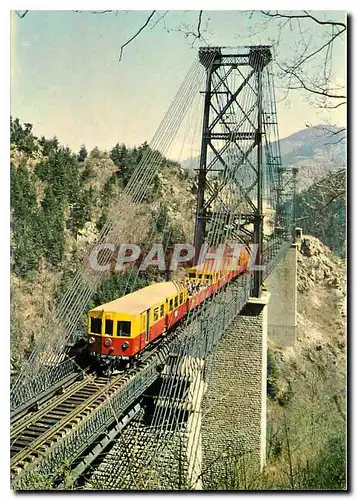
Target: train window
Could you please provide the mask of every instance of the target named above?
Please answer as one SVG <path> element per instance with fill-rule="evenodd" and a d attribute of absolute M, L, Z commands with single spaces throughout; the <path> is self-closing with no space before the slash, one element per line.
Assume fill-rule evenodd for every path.
<path fill-rule="evenodd" d="M 172 311 L 173 309 L 173 299 L 170 299 L 169 304 L 169 310 Z"/>
<path fill-rule="evenodd" d="M 181 292 L 180 297 L 180 304 L 182 304 L 184 300 L 183 293 L 184 292 Z"/>
<path fill-rule="evenodd" d="M 210 279 L 210 275 L 206 274 L 205 277 L 205 278 L 209 280 Z"/>
<path fill-rule="evenodd" d="M 195 278 L 196 276 L 196 274 L 192 272 L 190 273 L 189 274 L 189 278 Z"/>
<path fill-rule="evenodd" d="M 198 274 L 198 278 L 201 279 L 202 279 L 203 275 L 202 274 Z"/>
<path fill-rule="evenodd" d="M 162 304 L 160 308 L 160 317 L 163 317 L 164 315 L 164 304 Z"/>
<path fill-rule="evenodd" d="M 155 308 L 154 311 L 154 321 L 158 321 L 159 317 L 159 308 Z"/>
<path fill-rule="evenodd" d="M 178 296 L 175 296 L 174 302 L 174 306 L 175 308 L 178 307 Z"/>
<path fill-rule="evenodd" d="M 129 321 L 118 321 L 117 324 L 117 336 L 119 336 L 130 337 L 131 329 L 131 322 Z"/>
<path fill-rule="evenodd" d="M 109 319 L 106 319 L 105 326 L 105 334 L 108 335 L 113 335 L 113 321 Z"/>
<path fill-rule="evenodd" d="M 90 320 L 91 320 L 91 324 L 90 329 L 91 333 L 97 334 L 101 334 L 101 332 L 102 320 L 99 318 L 95 318 L 91 317 Z"/>

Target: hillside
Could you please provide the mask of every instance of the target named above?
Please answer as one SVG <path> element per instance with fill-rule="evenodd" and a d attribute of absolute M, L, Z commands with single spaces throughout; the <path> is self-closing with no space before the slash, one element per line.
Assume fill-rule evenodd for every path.
<path fill-rule="evenodd" d="M 61 145 L 57 138 L 50 139 L 34 137 L 31 124 L 22 124 L 16 119 L 11 121 L 11 259 L 12 263 L 11 286 L 11 345 L 12 367 L 14 371 L 30 353 L 36 342 L 37 336 L 53 322 L 55 305 L 63 295 L 78 269 L 82 268 L 83 259 L 88 249 L 96 240 L 109 215 L 118 216 L 117 199 L 124 189 L 134 169 L 149 148 L 147 144 L 132 149 L 126 148 L 125 144 L 118 143 L 108 152 L 95 148 L 89 153 L 83 145 L 77 154 Z M 153 183 L 135 216 L 135 224 L 130 226 L 130 234 L 121 236 L 129 241 L 144 244 L 162 243 L 169 249 L 175 242 L 190 241 L 193 234 L 193 221 L 192 214 L 195 202 L 190 175 L 178 164 L 163 157 Z M 153 273 L 142 277 L 135 284 L 133 275 L 109 276 L 102 282 L 88 307 L 110 300 L 123 293 L 128 293 L 130 287 L 141 286 L 150 281 L 164 278 Z"/>
<path fill-rule="evenodd" d="M 345 264 L 315 237 L 304 235 L 297 260 L 298 305 L 298 319 L 296 343 L 294 347 L 278 348 L 270 341 L 268 353 L 267 456 L 266 468 L 261 473 L 251 466 L 249 453 L 234 452 L 232 447 L 227 447 L 223 456 L 217 458 L 222 475 L 215 487 L 220 490 L 346 490 L 346 335 L 345 326 L 346 307 Z M 108 469 L 115 461 L 118 453 L 122 453 L 126 439 L 123 435 L 123 441 L 119 438 L 103 462 L 99 461 L 94 467 L 84 488 L 104 490 L 108 488 Z M 110 478 L 110 489 L 121 488 L 123 478 L 119 475 L 117 479 Z M 204 481 L 210 482 L 210 465 L 202 471 Z M 144 425 L 139 427 L 145 436 L 151 430 Z M 139 478 L 134 472 L 133 477 L 140 482 Z M 179 463 L 174 462 L 174 467 L 180 467 Z M 131 483 L 131 488 L 135 489 L 137 485 Z M 177 483 L 173 481 L 172 487 L 177 487 Z M 137 440 L 140 451 L 140 436 Z"/>
<path fill-rule="evenodd" d="M 346 483 L 346 280 L 344 261 L 338 258 L 324 245 L 317 239 L 311 236 L 304 236 L 298 258 L 298 292 L 297 307 L 298 313 L 297 338 L 296 347 L 280 349 L 271 344 L 269 348 L 269 363 L 268 386 L 269 401 L 268 412 L 268 440 L 267 445 L 268 461 L 266 481 L 269 487 L 288 489 L 345 489 Z"/>
<path fill-rule="evenodd" d="M 77 154 L 62 146 L 57 139 L 36 138 L 30 125 L 11 120 L 11 364 L 14 373 L 34 347 L 38 335 L 50 327 L 55 307 L 82 262 L 88 248 L 96 239 L 109 214 L 118 215 L 117 200 L 135 167 L 147 149 L 147 143 L 131 150 L 119 142 L 107 153 L 95 148 L 88 153 L 84 145 Z M 346 287 L 345 262 L 313 236 L 304 236 L 298 256 L 298 311 L 297 344 L 294 348 L 280 349 L 270 343 L 268 355 L 268 400 L 267 468 L 261 476 L 252 479 L 251 487 L 273 489 L 345 489 L 346 385 Z M 194 209 L 193 178 L 180 165 L 163 157 L 153 187 L 147 193 L 130 229 L 130 235 L 145 244 L 161 241 L 168 247 L 192 238 Z M 97 305 L 129 291 L 128 284 L 139 287 L 164 277 L 150 271 L 148 275 L 139 275 L 135 284 L 128 275 L 107 275 L 87 306 Z M 332 204 L 331 211 L 325 211 L 326 225 L 332 228 L 329 234 L 331 238 L 339 234 L 333 223 L 335 210 Z M 321 185 L 314 185 L 304 192 L 307 201 L 319 199 Z M 320 216 L 317 212 L 309 220 L 313 229 Z M 337 184 L 333 180 L 329 183 L 334 189 Z M 343 215 L 338 225 L 345 223 Z"/>
<path fill-rule="evenodd" d="M 12 325 L 13 367 L 18 366 L 34 345 L 38 332 L 49 324 L 56 303 L 62 296 L 81 263 L 88 248 L 96 239 L 108 216 L 117 213 L 116 201 L 148 146 L 144 144 L 138 148 L 130 149 L 118 142 L 109 152 L 102 152 L 95 148 L 89 153 L 83 145 L 77 154 L 60 144 L 57 138 L 50 139 L 34 137 L 31 124 L 21 125 L 18 120 L 11 120 L 11 195 Z M 163 242 L 167 245 L 192 239 L 193 230 L 193 214 L 195 203 L 193 191 L 194 177 L 178 164 L 163 158 L 152 189 L 146 196 L 143 207 L 130 236 L 144 242 L 148 238 Z M 343 258 L 345 239 L 345 214 L 343 201 L 336 201 L 323 211 L 319 210 L 311 214 L 305 209 L 316 196 L 316 189 L 312 185 L 309 191 L 305 191 L 303 203 L 298 198 L 298 214 L 304 218 L 299 223 L 306 232 L 313 232 Z M 113 276 L 105 280 L 93 298 L 94 303 L 109 299 L 122 292 L 122 288 L 128 280 Z M 313 137 L 315 132 L 308 128 L 282 141 L 282 148 L 293 158 L 293 152 L 300 149 L 300 157 L 314 148 L 302 145 L 302 138 Z"/>
<path fill-rule="evenodd" d="M 340 257 L 345 258 L 346 236 L 346 140 L 344 132 L 339 134 L 339 128 L 320 125 L 302 130 L 280 140 L 280 145 L 283 167 L 298 167 L 297 182 L 297 206 L 296 210 L 297 226 L 302 227 L 303 232 L 316 236 Z M 197 168 L 199 157 L 182 161 L 182 165 L 191 172 L 193 167 Z M 213 157 L 211 152 L 209 157 Z"/>
<path fill-rule="evenodd" d="M 298 167 L 297 184 L 298 191 L 305 189 L 318 180 L 324 177 L 331 171 L 338 168 L 346 167 L 346 141 L 344 133 L 336 134 L 340 129 L 336 127 L 327 127 L 323 125 L 307 128 L 280 140 L 280 145 L 283 167 Z"/>
<path fill-rule="evenodd" d="M 280 147 L 283 167 L 298 167 L 297 184 L 298 191 L 306 189 L 312 184 L 319 179 L 326 176 L 329 172 L 337 168 L 346 167 L 346 140 L 343 134 L 332 135 L 339 130 L 337 127 L 330 127 L 327 131 L 326 126 L 320 125 L 301 130 L 287 137 L 280 140 Z M 189 170 L 196 169 L 200 159 L 198 158 L 187 159 L 181 162 L 182 166 Z"/>
<path fill-rule="evenodd" d="M 298 193 L 296 200 L 296 224 L 303 229 L 304 233 L 312 234 L 317 237 L 324 243 L 337 255 L 342 258 L 345 258 L 346 252 L 346 241 L 347 237 L 346 230 L 346 224 L 347 202 L 346 198 L 347 184 L 347 174 L 346 169 L 342 168 L 331 171 L 324 177 L 310 185 L 309 188 Z"/>

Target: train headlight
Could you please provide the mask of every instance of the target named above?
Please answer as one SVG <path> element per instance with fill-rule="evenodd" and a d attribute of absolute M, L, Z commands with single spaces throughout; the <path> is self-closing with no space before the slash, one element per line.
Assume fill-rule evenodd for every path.
<path fill-rule="evenodd" d="M 122 350 L 124 351 L 128 348 L 129 344 L 126 340 L 122 345 Z"/>
<path fill-rule="evenodd" d="M 104 346 L 107 347 L 108 347 L 112 344 L 112 340 L 109 338 L 107 338 L 104 342 Z"/>
<path fill-rule="evenodd" d="M 90 345 L 91 344 L 94 344 L 95 342 L 95 338 L 94 337 L 90 337 L 88 341 Z"/>

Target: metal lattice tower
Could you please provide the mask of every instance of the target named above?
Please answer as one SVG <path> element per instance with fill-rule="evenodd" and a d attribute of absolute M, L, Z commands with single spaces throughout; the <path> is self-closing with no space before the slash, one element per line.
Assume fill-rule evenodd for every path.
<path fill-rule="evenodd" d="M 200 163 L 198 174 L 198 190 L 195 233 L 196 261 L 203 242 L 213 245 L 232 240 L 239 241 L 246 244 L 253 243 L 257 246 L 256 265 L 263 265 L 267 257 L 262 255 L 269 246 L 269 240 L 263 230 L 263 221 L 267 206 L 274 212 L 274 226 L 281 224 L 282 212 L 277 218 L 280 180 L 281 160 L 279 148 L 274 91 L 271 69 L 271 51 L 269 46 L 248 46 L 236 48 L 222 47 L 200 48 L 199 57 L 206 69 L 206 82 Z M 262 281 L 262 271 L 255 271 L 253 295 L 259 297 Z M 212 62 L 207 64 L 207 52 L 214 55 Z"/>

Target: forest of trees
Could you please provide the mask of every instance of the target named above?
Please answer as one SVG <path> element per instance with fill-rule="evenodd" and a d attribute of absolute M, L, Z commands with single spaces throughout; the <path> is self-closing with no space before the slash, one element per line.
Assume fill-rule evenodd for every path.
<path fill-rule="evenodd" d="M 96 147 L 89 153 L 83 144 L 77 154 L 60 144 L 57 138 L 50 139 L 34 137 L 30 123 L 21 124 L 18 118 L 11 119 L 11 144 L 23 155 L 17 167 L 11 163 L 11 216 L 12 238 L 12 272 L 19 277 L 31 280 L 42 258 L 56 268 L 61 268 L 66 246 L 66 231 L 76 238 L 79 231 L 85 226 L 86 222 L 92 221 L 94 209 L 98 208 L 100 215 L 95 221 L 99 231 L 107 221 L 109 201 L 117 188 L 125 188 L 135 168 L 149 148 L 147 142 L 137 148 L 127 148 L 125 144 L 117 143 L 108 154 L 117 169 L 108 179 L 100 189 L 91 185 L 90 181 L 94 175 L 91 160 L 98 158 L 103 154 Z M 307 190 L 300 193 L 297 197 L 297 224 L 302 227 L 304 233 L 313 235 L 319 238 L 341 257 L 345 257 L 346 209 L 346 170 L 338 170 L 331 173 L 324 179 L 314 184 Z M 37 156 L 40 150 L 41 155 L 34 168 L 29 168 L 28 160 Z M 156 230 L 159 234 L 164 228 L 160 227 L 162 217 L 158 217 Z M 163 158 L 163 166 L 178 165 Z M 154 184 L 152 198 L 159 184 Z"/>
<path fill-rule="evenodd" d="M 149 150 L 149 145 L 145 143 L 138 147 L 128 148 L 124 143 L 118 143 L 107 153 L 103 153 L 96 147 L 89 153 L 83 144 L 77 154 L 61 145 L 56 137 L 52 139 L 38 138 L 33 134 L 31 123 L 21 124 L 18 118 L 11 118 L 11 148 L 21 155 L 16 164 L 11 163 L 11 245 L 12 273 L 16 276 L 31 282 L 35 277 L 42 260 L 62 273 L 62 281 L 57 295 L 64 292 L 78 265 L 76 252 L 66 256 L 68 236 L 75 238 L 88 222 L 94 222 L 99 232 L 107 221 L 109 204 L 127 184 L 135 168 Z M 175 223 L 168 221 L 168 209 L 164 203 L 160 203 L 160 211 L 150 230 L 161 237 L 167 245 L 184 238 L 181 230 Z M 113 299 L 119 292 L 127 279 L 125 275 L 121 277 L 112 276 L 104 280 L 94 297 L 94 304 Z M 113 172 L 102 185 L 90 182 L 101 174 L 94 171 L 93 164 L 102 160 L 108 163 L 111 159 L 115 167 Z M 149 202 L 155 198 L 155 193 L 160 196 L 157 175 L 144 201 Z M 178 164 L 162 157 L 162 168 L 178 167 Z M 143 278 L 136 286 L 143 286 L 148 280 Z"/>

